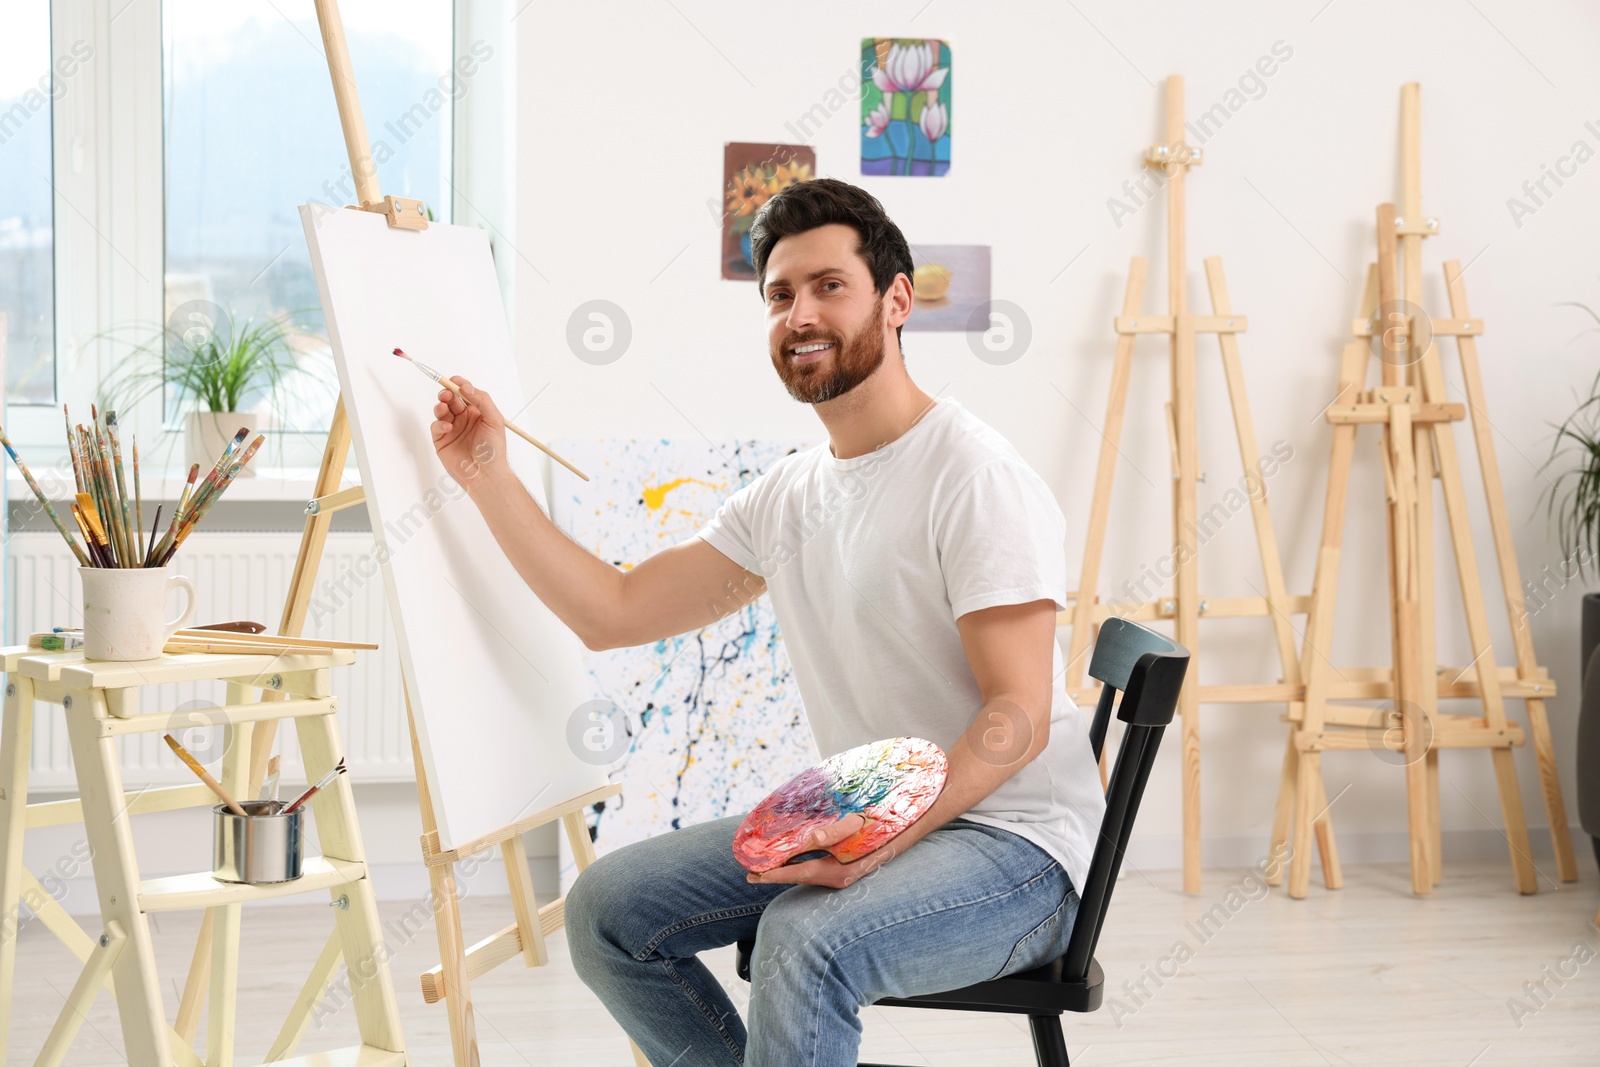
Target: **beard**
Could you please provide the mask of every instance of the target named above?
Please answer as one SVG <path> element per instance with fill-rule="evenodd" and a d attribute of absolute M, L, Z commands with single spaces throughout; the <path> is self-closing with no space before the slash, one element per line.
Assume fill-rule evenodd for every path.
<path fill-rule="evenodd" d="M 774 366 L 787 390 L 795 400 L 812 405 L 834 399 L 847 393 L 873 374 L 884 361 L 886 351 L 883 334 L 883 301 L 880 295 L 867 319 L 851 337 L 845 339 L 828 330 L 814 330 L 786 338 L 770 355 Z M 833 343 L 832 356 L 810 364 L 793 364 L 788 349 L 810 343 Z"/>

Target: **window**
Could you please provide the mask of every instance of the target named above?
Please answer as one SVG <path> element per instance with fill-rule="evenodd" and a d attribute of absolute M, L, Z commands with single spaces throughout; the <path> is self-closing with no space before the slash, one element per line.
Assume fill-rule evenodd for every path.
<path fill-rule="evenodd" d="M 26 0 L 7 9 L 4 30 L 0 32 L 0 318 L 0 352 L 4 353 L 6 398 L 13 403 L 51 404 L 55 403 L 53 187 L 52 182 L 52 99 L 66 91 L 81 59 L 67 52 L 53 67 L 48 0 Z"/>
<path fill-rule="evenodd" d="M 335 208 L 356 202 L 355 191 L 312 0 L 164 0 L 162 11 L 165 220 L 165 316 L 177 331 L 272 319 L 297 326 L 297 358 L 332 372 L 325 348 L 307 339 L 323 333 L 320 304 L 297 206 L 313 200 Z M 340 7 L 382 193 L 422 199 L 437 219 L 449 220 L 453 104 L 463 87 L 453 73 L 453 6 L 450 0 L 344 0 Z M 280 430 L 324 428 L 332 409 L 331 393 L 315 391 L 277 412 Z"/>

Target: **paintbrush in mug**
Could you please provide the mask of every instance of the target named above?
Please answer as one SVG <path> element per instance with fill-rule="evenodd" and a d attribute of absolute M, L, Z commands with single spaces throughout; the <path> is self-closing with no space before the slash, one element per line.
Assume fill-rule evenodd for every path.
<path fill-rule="evenodd" d="M 465 400 L 463 392 L 459 385 L 424 363 L 416 360 L 399 348 L 394 348 L 393 354 L 409 362 L 428 378 Z M 585 481 L 590 481 L 589 477 L 540 441 L 513 423 L 507 421 L 507 428 L 537 448 Z"/>
<path fill-rule="evenodd" d="M 321 790 L 331 784 L 336 777 L 346 771 L 345 761 L 342 757 L 338 764 L 325 774 L 318 782 L 311 786 L 281 810 L 280 814 L 287 814 L 296 810 Z"/>
<path fill-rule="evenodd" d="M 197 495 L 190 507 L 189 514 L 166 553 L 157 565 L 165 565 L 214 504 L 233 483 L 239 471 L 254 455 L 265 441 L 264 435 L 258 435 L 249 448 L 229 465 L 223 477 L 212 485 L 208 491 Z"/>
<path fill-rule="evenodd" d="M 45 511 L 82 565 L 91 567 L 89 556 L 78 544 L 55 509 L 15 450 L 4 430 L 0 427 L 0 442 L 22 474 L 26 483 L 37 498 Z"/>
<path fill-rule="evenodd" d="M 165 549 L 176 534 L 179 518 L 182 514 L 192 493 L 199 471 L 199 463 L 191 465 L 187 481 L 171 516 L 168 529 L 163 533 L 159 541 L 151 548 L 144 565 L 149 566 L 156 565 Z"/>

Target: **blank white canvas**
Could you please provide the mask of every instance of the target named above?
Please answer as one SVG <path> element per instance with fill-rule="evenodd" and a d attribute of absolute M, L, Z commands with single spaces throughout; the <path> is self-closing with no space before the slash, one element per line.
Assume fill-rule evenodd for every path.
<path fill-rule="evenodd" d="M 512 422 L 525 405 L 487 236 L 479 229 L 433 223 L 425 231 L 392 230 L 380 213 L 300 207 L 369 509 L 443 850 L 468 842 L 606 782 L 604 769 L 578 760 L 567 743 L 567 721 L 588 695 L 579 639 L 537 599 L 505 557 L 476 508 L 435 456 L 429 428 L 438 387 L 391 352 L 396 346 L 447 375 L 459 374 L 488 390 Z M 544 498 L 536 450 L 510 435 L 506 458 L 542 506 Z"/>

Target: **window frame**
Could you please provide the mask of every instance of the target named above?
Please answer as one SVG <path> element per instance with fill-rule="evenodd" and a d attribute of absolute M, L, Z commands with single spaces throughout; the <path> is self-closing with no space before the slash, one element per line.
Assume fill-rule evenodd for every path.
<path fill-rule="evenodd" d="M 52 1 L 50 19 L 52 64 L 82 41 L 94 47 L 93 59 L 80 65 L 68 89 L 51 102 L 57 402 L 51 405 L 5 402 L 5 426 L 17 446 L 41 454 L 40 466 L 51 466 L 63 448 L 61 404 L 69 404 L 74 421 L 86 421 L 97 385 L 111 369 L 114 353 L 105 333 L 124 323 L 162 321 L 165 307 L 165 134 L 163 118 L 162 0 L 92 0 L 88 3 Z M 451 217 L 466 225 L 480 222 L 479 212 L 501 221 L 488 228 L 495 246 L 503 243 L 495 228 L 512 233 L 507 207 L 514 182 L 515 149 L 501 140 L 512 124 L 516 78 L 511 14 L 502 0 L 452 0 L 453 57 L 458 60 L 475 41 L 488 42 L 499 62 L 485 65 L 468 91 L 452 102 Z M 142 454 L 181 458 L 183 427 L 165 425 L 160 396 L 152 396 L 128 412 L 119 412 L 119 422 L 142 438 Z M 267 448 L 269 467 L 314 468 L 320 464 L 326 433 L 274 435 Z M 509 310 L 515 268 L 497 246 L 496 262 Z M 326 106 L 335 107 L 330 86 Z"/>

